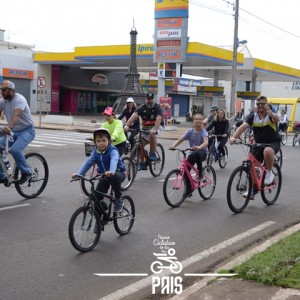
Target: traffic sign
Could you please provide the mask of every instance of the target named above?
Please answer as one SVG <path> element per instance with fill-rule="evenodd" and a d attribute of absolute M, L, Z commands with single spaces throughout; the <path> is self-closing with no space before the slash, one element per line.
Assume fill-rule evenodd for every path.
<path fill-rule="evenodd" d="M 46 82 L 45 77 L 38 77 L 37 82 L 37 86 L 40 88 L 44 88 L 46 84 Z"/>

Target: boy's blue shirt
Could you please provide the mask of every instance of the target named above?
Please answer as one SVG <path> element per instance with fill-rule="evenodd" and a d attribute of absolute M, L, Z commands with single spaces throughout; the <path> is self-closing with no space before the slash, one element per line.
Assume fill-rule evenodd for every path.
<path fill-rule="evenodd" d="M 122 161 L 121 161 L 119 153 L 116 147 L 111 144 L 109 144 L 109 146 L 103 151 L 101 151 L 96 148 L 93 150 L 91 154 L 81 167 L 79 171 L 78 170 L 78 175 L 84 176 L 88 170 L 92 167 L 92 165 L 96 163 L 97 165 L 97 169 L 98 173 L 103 173 L 107 171 L 110 171 L 114 173 L 118 170 L 118 171 L 125 172 L 125 167 Z"/>

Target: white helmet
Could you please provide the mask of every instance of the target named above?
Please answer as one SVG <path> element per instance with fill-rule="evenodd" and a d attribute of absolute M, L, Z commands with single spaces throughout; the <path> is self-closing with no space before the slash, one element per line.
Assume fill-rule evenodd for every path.
<path fill-rule="evenodd" d="M 132 97 L 128 97 L 130 98 L 127 98 L 126 103 L 134 103 L 134 99 Z"/>

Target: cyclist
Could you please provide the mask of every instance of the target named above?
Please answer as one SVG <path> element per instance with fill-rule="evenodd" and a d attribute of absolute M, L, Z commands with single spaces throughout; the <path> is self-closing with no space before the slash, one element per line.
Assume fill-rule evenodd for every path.
<path fill-rule="evenodd" d="M 125 132 L 127 132 L 136 119 L 140 116 L 142 120 L 142 129 L 150 129 L 150 133 L 148 137 L 150 145 L 150 151 L 149 156 L 150 160 L 155 161 L 157 160 L 156 153 L 157 141 L 157 137 L 163 129 L 163 118 L 162 120 L 163 111 L 159 104 L 154 102 L 154 94 L 150 92 L 147 93 L 145 103 L 138 107 L 130 118 L 126 123 L 124 127 Z M 145 171 L 144 159 L 143 155 L 140 158 L 141 163 L 140 164 L 140 169 Z M 141 156 L 143 153 L 141 150 Z"/>
<path fill-rule="evenodd" d="M 212 129 L 214 128 L 214 134 L 217 135 L 222 135 L 217 137 L 218 145 L 218 149 L 217 147 L 218 152 L 220 155 L 219 159 L 223 159 L 227 163 L 228 160 L 224 147 L 227 142 L 228 138 L 229 122 L 225 114 L 225 110 L 223 109 L 219 109 L 215 118 L 212 122 L 206 129 L 208 132 Z M 210 145 L 212 140 L 211 138 L 210 143 Z"/>
<path fill-rule="evenodd" d="M 124 132 L 123 127 L 122 121 L 119 120 L 115 118 L 115 112 L 113 108 L 111 107 L 107 107 L 104 111 L 103 113 L 106 117 L 106 121 L 103 125 L 102 123 L 102 128 L 106 128 L 110 132 L 112 143 L 117 149 L 119 152 L 120 156 L 122 156 L 126 150 L 126 137 Z"/>
<path fill-rule="evenodd" d="M 77 176 L 84 176 L 89 169 L 96 163 L 98 173 L 104 173 L 105 177 L 100 179 L 97 185 L 96 190 L 101 191 L 99 192 L 107 193 L 111 184 L 116 198 L 114 205 L 114 212 L 118 212 L 122 210 L 123 206 L 121 183 L 125 180 L 125 167 L 122 161 L 121 161 L 119 153 L 117 149 L 112 143 L 111 136 L 108 130 L 104 128 L 99 128 L 94 131 L 93 137 L 96 147 L 81 167 L 78 172 L 72 174 L 72 179 L 76 179 Z M 99 201 L 104 198 L 99 197 Z"/>
<path fill-rule="evenodd" d="M 187 159 L 192 165 L 197 164 L 197 168 L 199 172 L 199 181 L 203 179 L 202 168 L 202 161 L 204 161 L 207 156 L 208 150 L 208 134 L 206 130 L 203 125 L 203 115 L 199 114 L 195 114 L 193 117 L 193 128 L 189 129 L 184 135 L 172 144 L 169 148 L 171 150 L 175 149 L 179 144 L 188 139 L 190 147 L 192 150 Z M 191 188 L 189 184 L 187 184 L 187 190 L 186 194 L 191 196 Z"/>
<path fill-rule="evenodd" d="M 282 109 L 279 116 L 278 129 L 279 131 L 286 132 L 287 130 L 288 125 L 288 121 L 287 116 L 284 110 Z"/>
<path fill-rule="evenodd" d="M 213 121 L 216 116 L 218 111 L 218 107 L 217 105 L 213 105 L 211 108 L 211 114 L 206 118 L 205 118 L 203 122 L 205 127 L 209 126 Z"/>
<path fill-rule="evenodd" d="M 14 159 L 17 166 L 21 172 L 21 177 L 18 184 L 22 184 L 28 181 L 32 175 L 31 169 L 26 160 L 23 152 L 26 147 L 32 142 L 35 137 L 35 133 L 34 122 L 27 101 L 23 95 L 15 92 L 15 84 L 7 80 L 2 81 L 1 89 L 3 98 L 0 101 L 0 112 L 4 112 L 8 125 L 3 127 L 0 131 L 5 135 L 14 132 L 14 141 L 10 145 L 10 152 Z M 6 182 L 5 176 L 1 167 L 0 168 L 0 183 Z M 5 138 L 3 135 L 0 139 L 0 144 L 5 147 Z M 3 150 L 0 150 L 1 154 Z"/>
<path fill-rule="evenodd" d="M 119 117 L 118 118 L 119 120 L 123 120 L 121 119 L 125 118 L 126 122 L 128 121 L 136 109 L 137 107 L 132 97 L 128 97 L 126 101 L 126 106 Z M 135 122 L 130 126 L 130 129 L 132 129 L 131 134 L 128 140 L 131 146 L 131 149 L 133 149 L 134 145 L 134 138 L 138 133 L 140 128 L 140 124 L 139 119 L 138 117 Z"/>
<path fill-rule="evenodd" d="M 244 114 L 242 109 L 239 109 L 234 119 L 235 125 L 236 129 L 237 128 L 244 122 L 245 118 Z"/>
<path fill-rule="evenodd" d="M 237 130 L 234 134 L 229 141 L 232 145 L 242 132 L 244 132 L 249 126 L 253 127 L 254 140 L 258 143 L 266 143 L 270 145 L 270 146 L 263 148 L 261 147 L 251 150 L 256 159 L 261 162 L 264 161 L 266 166 L 266 174 L 264 184 L 268 185 L 272 183 L 274 178 L 274 174 L 272 173 L 272 169 L 274 162 L 274 158 L 275 154 L 279 151 L 280 147 L 281 138 L 277 130 L 277 124 L 279 120 L 279 116 L 271 110 L 269 106 L 268 107 L 267 97 L 263 96 L 259 96 L 256 100 L 257 112 L 254 112 L 248 115 L 245 121 Z"/>

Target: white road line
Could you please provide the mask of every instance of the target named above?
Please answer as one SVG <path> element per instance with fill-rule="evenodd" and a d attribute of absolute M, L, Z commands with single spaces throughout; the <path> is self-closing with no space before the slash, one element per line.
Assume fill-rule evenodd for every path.
<path fill-rule="evenodd" d="M 67 140 L 63 139 L 50 139 L 46 137 L 43 138 L 39 137 L 37 138 L 32 142 L 38 141 L 43 142 L 44 140 L 48 141 L 59 142 L 64 142 L 66 144 L 73 144 L 78 145 L 82 145 L 85 143 L 82 141 L 80 142 Z"/>
<path fill-rule="evenodd" d="M 30 145 L 29 143 L 29 146 L 34 147 L 45 147 L 45 145 L 35 145 L 31 143 Z"/>
<path fill-rule="evenodd" d="M 0 211 L 8 210 L 22 207 L 29 206 L 31 205 L 29 204 L 19 204 L 21 205 L 17 205 L 6 207 L 0 208 Z"/>
<path fill-rule="evenodd" d="M 33 143 L 33 144 L 37 143 L 38 144 L 53 145 L 58 146 L 64 146 L 64 144 L 53 143 L 41 141 L 34 140 L 36 141 L 33 141 L 30 145 Z"/>
<path fill-rule="evenodd" d="M 79 139 L 74 139 L 69 137 L 53 136 L 39 136 L 41 135 L 35 137 L 38 139 L 42 139 L 53 140 L 51 139 L 57 140 L 70 141 L 79 142 L 83 143 L 88 141 L 89 140 Z"/>
<path fill-rule="evenodd" d="M 268 221 L 247 231 L 237 235 L 214 246 L 210 248 L 198 253 L 192 257 L 188 258 L 181 262 L 183 267 L 187 267 L 208 257 L 213 254 L 230 246 L 266 228 L 276 223 L 274 222 Z M 121 299 L 151 285 L 152 283 L 152 275 L 147 277 L 115 292 L 108 295 L 104 297 L 100 298 L 100 300 L 116 300 Z M 159 276 L 168 276 L 172 274 L 170 271 L 163 271 Z"/>

